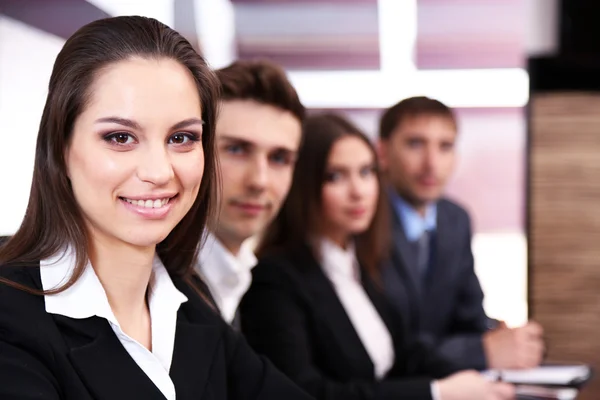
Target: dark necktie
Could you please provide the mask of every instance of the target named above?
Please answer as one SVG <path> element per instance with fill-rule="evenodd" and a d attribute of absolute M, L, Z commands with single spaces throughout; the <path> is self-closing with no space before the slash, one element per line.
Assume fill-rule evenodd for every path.
<path fill-rule="evenodd" d="M 416 243 L 417 251 L 417 266 L 419 275 L 424 278 L 427 272 L 429 264 L 430 250 L 431 233 L 425 229 L 422 234 Z"/>

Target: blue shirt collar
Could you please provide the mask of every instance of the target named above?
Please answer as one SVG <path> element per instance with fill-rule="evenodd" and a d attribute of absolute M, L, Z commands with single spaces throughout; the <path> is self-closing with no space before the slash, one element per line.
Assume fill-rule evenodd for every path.
<path fill-rule="evenodd" d="M 418 240 L 422 235 L 424 231 L 435 231 L 437 226 L 437 203 L 432 203 L 427 206 L 425 212 L 425 216 L 421 215 L 393 189 L 388 190 L 394 210 L 402 223 L 405 234 L 409 242 Z"/>

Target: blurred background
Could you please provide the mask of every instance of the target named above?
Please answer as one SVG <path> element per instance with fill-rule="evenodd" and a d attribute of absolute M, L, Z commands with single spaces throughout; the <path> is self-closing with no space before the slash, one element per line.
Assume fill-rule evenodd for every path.
<path fill-rule="evenodd" d="M 1 0 L 0 7 L 0 186 L 2 193 L 0 212 L 0 234 L 11 234 L 19 227 L 28 200 L 37 131 L 53 62 L 65 39 L 81 26 L 95 19 L 110 16 L 134 14 L 154 17 L 180 31 L 202 52 L 213 67 L 219 68 L 238 58 L 269 58 L 285 67 L 303 102 L 312 111 L 335 109 L 346 114 L 374 138 L 381 109 L 409 96 L 425 95 L 437 98 L 456 110 L 459 120 L 459 166 L 448 189 L 448 195 L 460 202 L 471 212 L 475 232 L 473 243 L 477 271 L 486 295 L 485 308 L 490 316 L 507 321 L 509 325 L 519 325 L 527 319 L 527 244 L 525 232 L 526 156 L 526 117 L 524 108 L 529 97 L 529 78 L 525 67 L 528 56 L 549 51 L 556 43 L 552 28 L 557 14 L 554 0 L 148 0 Z"/>

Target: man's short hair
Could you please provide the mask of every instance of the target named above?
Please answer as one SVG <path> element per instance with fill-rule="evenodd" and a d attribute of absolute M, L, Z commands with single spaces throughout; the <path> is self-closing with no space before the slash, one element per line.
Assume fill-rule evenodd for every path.
<path fill-rule="evenodd" d="M 262 104 L 273 106 L 279 109 L 290 112 L 302 122 L 305 115 L 305 109 L 300 101 L 296 91 L 288 79 L 284 70 L 278 65 L 266 60 L 239 60 L 228 66 L 216 71 L 221 84 L 222 100 L 252 100 Z"/>
<path fill-rule="evenodd" d="M 397 128 L 407 120 L 415 117 L 428 116 L 446 118 L 453 123 L 454 127 L 457 128 L 457 122 L 455 114 L 448 106 L 437 100 L 422 96 L 408 98 L 403 100 L 386 110 L 381 117 L 379 128 L 379 137 L 382 139 L 388 139 Z"/>

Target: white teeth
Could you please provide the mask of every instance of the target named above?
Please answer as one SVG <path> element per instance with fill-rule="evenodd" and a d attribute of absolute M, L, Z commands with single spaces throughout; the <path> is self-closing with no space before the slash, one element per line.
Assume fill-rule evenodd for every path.
<path fill-rule="evenodd" d="M 152 200 L 148 199 L 149 200 L 133 200 L 125 198 L 122 198 L 126 201 L 131 204 L 135 206 L 147 208 L 160 208 L 164 206 L 168 203 L 170 199 L 169 198 Z"/>

